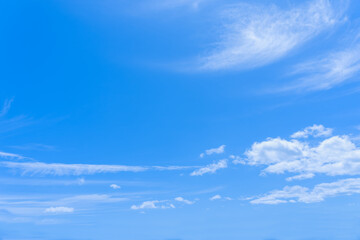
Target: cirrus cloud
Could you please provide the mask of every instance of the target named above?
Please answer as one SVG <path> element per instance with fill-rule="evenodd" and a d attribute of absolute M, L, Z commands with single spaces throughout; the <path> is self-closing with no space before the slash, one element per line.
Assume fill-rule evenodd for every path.
<path fill-rule="evenodd" d="M 341 195 L 345 195 L 360 194 L 360 178 L 350 178 L 328 183 L 322 183 L 317 185 L 312 189 L 296 185 L 297 186 L 287 186 L 280 190 L 275 190 L 271 192 L 260 197 L 256 197 L 251 200 L 250 203 L 255 204 L 268 204 L 291 203 L 301 202 L 304 203 L 311 203 L 324 201 L 327 197 L 333 197 Z"/>
<path fill-rule="evenodd" d="M 199 169 L 194 171 L 189 175 L 194 176 L 201 176 L 207 173 L 211 173 L 212 174 L 216 172 L 216 171 L 220 169 L 227 168 L 227 161 L 228 160 L 224 159 L 217 162 L 218 163 L 213 163 Z"/>
<path fill-rule="evenodd" d="M 325 30 L 330 28 L 342 21 L 344 9 L 347 7 L 346 1 L 335 2 L 327 0 L 317 0 L 289 9 L 281 9 L 275 5 L 267 6 L 260 6 L 243 4 L 231 5 L 228 9 L 223 12 L 223 16 L 229 21 L 223 27 L 221 38 L 214 51 L 201 59 L 201 69 L 208 70 L 214 70 L 234 68 L 239 68 L 241 69 L 261 66 L 275 61 L 283 57 L 296 48 L 319 34 Z"/>

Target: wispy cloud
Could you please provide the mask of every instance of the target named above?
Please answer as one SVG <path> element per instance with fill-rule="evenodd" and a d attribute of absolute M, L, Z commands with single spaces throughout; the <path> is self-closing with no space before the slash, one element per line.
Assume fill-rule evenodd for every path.
<path fill-rule="evenodd" d="M 23 159 L 24 157 L 20 155 L 12 153 L 4 152 L 0 152 L 0 158 L 12 158 Z"/>
<path fill-rule="evenodd" d="M 16 169 L 20 170 L 24 174 L 56 175 L 58 176 L 69 175 L 87 175 L 101 173 L 133 172 L 142 172 L 151 170 L 164 171 L 172 171 L 188 169 L 198 168 L 198 166 L 152 166 L 148 167 L 144 166 L 138 166 L 116 165 L 106 165 L 84 164 L 74 164 L 54 163 L 32 162 L 18 162 L 4 161 L 0 162 L 0 166 L 8 168 Z"/>
<path fill-rule="evenodd" d="M 14 217 L 21 218 L 28 217 L 35 218 L 41 216 L 45 216 L 49 214 L 70 213 L 74 212 L 75 207 L 78 212 L 91 211 L 95 206 L 99 205 L 116 203 L 123 202 L 129 199 L 125 198 L 119 197 L 113 195 L 101 194 L 73 195 L 59 198 L 59 195 L 48 194 L 34 195 L 27 194 L 22 196 L 20 195 L 8 196 L 0 195 L 0 208 L 5 210 L 10 213 Z"/>
<path fill-rule="evenodd" d="M 340 1 L 336 3 L 329 0 L 315 0 L 303 5 L 289 9 L 281 9 L 273 5 L 269 6 L 260 6 L 241 4 L 233 5 L 222 14 L 228 20 L 224 25 L 221 35 L 221 39 L 217 44 L 216 49 L 210 54 L 202 58 L 201 69 L 206 70 L 213 70 L 235 68 L 240 69 L 258 67 L 275 61 L 287 55 L 288 53 L 325 30 L 342 21 L 344 11 L 347 6 L 347 1 Z"/>
<path fill-rule="evenodd" d="M 206 150 L 205 151 L 205 152 L 200 154 L 201 159 L 202 158 L 206 155 L 219 154 L 224 153 L 226 145 L 222 145 L 217 148 L 214 148 Z"/>
<path fill-rule="evenodd" d="M 221 195 L 215 195 L 211 197 L 208 199 L 212 201 L 216 200 L 220 200 L 222 198 Z"/>
<path fill-rule="evenodd" d="M 13 99 L 6 99 L 1 110 L 0 111 L 0 117 L 5 116 L 7 114 L 11 107 L 11 105 L 13 101 Z"/>
<path fill-rule="evenodd" d="M 330 183 L 322 183 L 317 185 L 312 189 L 300 186 L 287 186 L 280 190 L 275 190 L 265 195 L 260 197 L 256 197 L 250 201 L 253 204 L 268 204 L 291 203 L 299 202 L 306 203 L 320 202 L 329 197 L 333 197 L 341 195 L 349 195 L 356 194 L 360 193 L 360 178 L 349 178 Z"/>
<path fill-rule="evenodd" d="M 62 176 L 63 175 L 83 175 L 101 173 L 129 172 L 139 172 L 149 170 L 145 167 L 136 166 L 114 165 L 102 165 L 80 164 L 70 164 L 54 163 L 32 162 L 0 162 L 1 166 L 9 168 L 17 169 L 21 170 L 25 174 L 45 174 Z"/>
<path fill-rule="evenodd" d="M 343 50 L 331 52 L 327 55 L 320 58 L 297 65 L 295 68 L 294 74 L 298 75 L 298 79 L 289 85 L 279 89 L 282 91 L 308 91 L 325 90 L 330 89 L 345 82 L 353 80 L 360 71 L 360 43 L 350 46 Z"/>
<path fill-rule="evenodd" d="M 158 10 L 168 10 L 177 9 L 181 7 L 184 7 L 196 10 L 201 6 L 199 5 L 209 0 L 150 0 L 152 1 L 147 1 L 143 2 L 143 7 L 146 7 L 147 9 Z"/>
<path fill-rule="evenodd" d="M 28 144 L 13 146 L 9 146 L 10 148 L 22 150 L 28 150 L 45 151 L 50 151 L 55 150 L 55 147 L 50 145 L 43 144 L 37 143 L 28 143 Z"/>
<path fill-rule="evenodd" d="M 224 159 L 216 163 L 213 163 L 199 169 L 194 171 L 189 175 L 194 176 L 201 176 L 208 173 L 212 174 L 216 172 L 216 171 L 220 169 L 227 168 L 227 161 L 228 160 Z"/>
<path fill-rule="evenodd" d="M 262 173 L 271 173 L 282 174 L 287 172 L 300 174 L 295 176 L 287 178 L 287 180 L 299 180 L 313 177 L 317 174 L 325 174 L 330 176 L 349 175 L 356 175 L 360 174 L 360 146 L 357 146 L 347 134 L 340 136 L 334 136 L 319 140 L 315 138 L 311 143 L 293 139 L 288 140 L 280 138 L 269 138 L 261 142 L 255 142 L 250 149 L 245 152 L 246 157 L 235 163 L 251 165 L 266 166 Z M 328 130 L 321 132 L 328 136 Z M 314 133 L 319 135 L 319 132 Z"/>
<path fill-rule="evenodd" d="M 22 115 L 7 119 L 5 119 L 0 121 L 0 133 L 8 132 L 24 127 L 28 126 L 35 123 L 36 121 L 26 116 Z"/>
<path fill-rule="evenodd" d="M 128 200 L 127 198 L 117 197 L 112 195 L 104 194 L 87 194 L 83 195 L 77 195 L 60 199 L 56 201 L 53 201 L 52 204 L 57 203 L 57 205 L 66 204 L 70 204 L 83 203 L 81 204 L 88 203 L 111 203 L 122 202 Z"/>

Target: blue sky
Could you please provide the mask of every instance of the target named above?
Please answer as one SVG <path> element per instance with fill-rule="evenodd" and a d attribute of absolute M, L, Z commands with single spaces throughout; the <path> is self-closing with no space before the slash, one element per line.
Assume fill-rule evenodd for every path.
<path fill-rule="evenodd" d="M 105 0 L 20 1 L 14 0 L 0 2 L 0 80 L 0 240 L 83 240 L 106 239 L 153 240 L 360 240 L 360 106 L 360 4 L 356 1 L 313 0 L 309 1 L 157 0 L 121 1 Z"/>

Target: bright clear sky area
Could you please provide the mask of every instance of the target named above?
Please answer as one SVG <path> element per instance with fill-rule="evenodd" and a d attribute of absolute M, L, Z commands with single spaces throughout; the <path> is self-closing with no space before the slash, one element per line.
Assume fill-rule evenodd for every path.
<path fill-rule="evenodd" d="M 2 0 L 0 7 L 0 240 L 250 240 L 360 240 L 360 62 L 360 1 L 313 0 L 307 1 L 284 0 L 226 1 L 214 0 L 29 0 Z"/>

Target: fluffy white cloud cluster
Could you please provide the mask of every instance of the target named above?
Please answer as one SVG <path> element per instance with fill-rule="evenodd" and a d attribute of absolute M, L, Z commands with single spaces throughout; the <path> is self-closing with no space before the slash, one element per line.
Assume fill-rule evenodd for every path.
<path fill-rule="evenodd" d="M 309 142 L 292 139 L 288 140 L 280 138 L 269 138 L 261 142 L 255 142 L 250 149 L 245 152 L 245 158 L 241 159 L 236 159 L 232 162 L 237 163 L 251 165 L 262 165 L 266 166 L 262 173 L 274 173 L 278 174 L 289 173 L 296 173 L 298 174 L 286 180 L 297 180 L 314 177 L 315 174 L 325 174 L 330 176 L 347 175 L 356 175 L 360 174 L 360 147 L 355 144 L 348 135 L 334 136 L 319 140 L 311 144 Z M 332 130 L 319 126 L 316 125 L 296 133 L 291 136 L 301 137 L 308 136 L 312 134 L 317 137 L 322 136 L 328 136 Z"/>
<path fill-rule="evenodd" d="M 121 187 L 119 185 L 115 184 L 112 184 L 109 186 L 113 189 L 120 189 Z"/>
<path fill-rule="evenodd" d="M 226 145 L 222 145 L 217 148 L 214 148 L 206 150 L 205 149 L 205 153 L 201 153 L 200 156 L 202 158 L 206 155 L 219 154 L 224 153 Z"/>
<path fill-rule="evenodd" d="M 131 208 L 132 210 L 149 209 L 158 209 L 158 208 L 162 209 L 175 208 L 175 206 L 167 201 L 164 201 L 155 200 L 151 201 L 146 201 L 139 205 L 132 205 Z"/>
<path fill-rule="evenodd" d="M 180 202 L 190 205 L 195 203 L 195 201 L 191 201 L 183 198 L 184 197 L 177 197 L 173 200 Z"/>
<path fill-rule="evenodd" d="M 300 186 L 287 186 L 280 190 L 276 190 L 269 193 L 263 196 L 254 199 L 249 202 L 255 204 L 267 204 L 292 203 L 299 202 L 308 203 L 319 202 L 324 201 L 325 198 L 338 196 L 341 195 L 349 195 L 353 194 L 360 193 L 360 178 L 349 178 L 330 183 L 322 183 L 317 185 L 312 189 Z"/>
<path fill-rule="evenodd" d="M 318 137 L 327 137 L 332 135 L 333 129 L 324 127 L 323 125 L 318 125 L 314 124 L 313 126 L 306 127 L 305 129 L 294 133 L 294 134 L 291 135 L 292 138 L 308 138 L 309 136 Z"/>
<path fill-rule="evenodd" d="M 74 212 L 74 208 L 66 207 L 50 207 L 45 209 L 45 213 L 70 213 Z"/>

